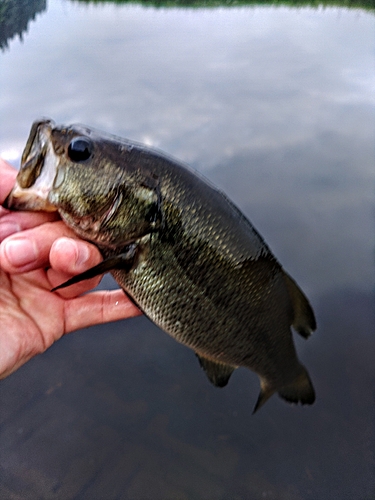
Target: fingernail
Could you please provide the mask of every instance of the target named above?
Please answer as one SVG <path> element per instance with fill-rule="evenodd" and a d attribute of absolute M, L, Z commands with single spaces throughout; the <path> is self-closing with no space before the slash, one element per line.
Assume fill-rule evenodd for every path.
<path fill-rule="evenodd" d="M 89 258 L 89 251 L 86 245 L 86 244 L 77 241 L 75 242 L 77 249 L 77 257 L 75 263 L 76 267 L 80 267 L 82 265 L 86 263 Z"/>
<path fill-rule="evenodd" d="M 70 238 L 64 237 L 60 237 L 54 244 L 54 249 L 65 254 L 71 254 L 71 260 L 73 268 L 78 268 L 84 264 L 89 258 L 89 253 L 88 249 L 86 245 Z"/>
<path fill-rule="evenodd" d="M 0 241 L 2 241 L 7 237 L 11 235 L 20 231 L 21 229 L 20 225 L 16 223 L 12 222 L 2 222 L 0 225 Z"/>
<path fill-rule="evenodd" d="M 38 252 L 36 246 L 32 240 L 22 239 L 16 239 L 18 240 L 13 240 L 6 243 L 5 244 L 4 252 L 10 263 L 15 267 L 20 267 L 28 264 L 36 260 L 38 256 Z"/>

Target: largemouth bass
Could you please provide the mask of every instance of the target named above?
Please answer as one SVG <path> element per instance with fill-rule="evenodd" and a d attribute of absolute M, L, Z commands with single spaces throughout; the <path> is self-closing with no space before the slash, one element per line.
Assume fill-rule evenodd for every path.
<path fill-rule="evenodd" d="M 6 202 L 7 208 L 18 210 L 57 210 L 64 221 L 81 237 L 97 245 L 103 256 L 103 262 L 62 285 L 66 286 L 109 271 L 125 292 L 152 321 L 178 341 L 194 350 L 210 381 L 219 388 L 226 385 L 234 369 L 242 365 L 257 373 L 260 378 L 260 392 L 254 411 L 258 410 L 275 391 L 288 402 L 310 404 L 315 401 L 315 393 L 307 371 L 297 357 L 290 326 L 307 339 L 316 327 L 313 310 L 305 296 L 293 279 L 285 272 L 255 228 L 228 198 L 197 173 L 182 163 L 158 151 L 128 140 L 102 134 L 84 126 L 57 126 L 50 120 L 40 120 L 33 124 L 23 155 L 16 183 Z"/>

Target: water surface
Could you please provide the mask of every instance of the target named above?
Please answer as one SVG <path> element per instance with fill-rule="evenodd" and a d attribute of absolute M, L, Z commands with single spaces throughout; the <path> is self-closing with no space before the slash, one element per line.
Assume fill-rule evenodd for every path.
<path fill-rule="evenodd" d="M 209 385 L 192 351 L 176 343 L 143 317 L 78 332 L 66 337 L 0 384 L 0 493 L 2 498 L 159 499 L 371 499 L 374 489 L 373 435 L 374 395 L 373 233 L 374 131 L 373 14 L 361 10 L 266 7 L 198 9 L 158 9 L 136 5 L 88 4 L 54 1 L 30 23 L 22 38 L 10 38 L 0 57 L 0 154 L 17 166 L 32 120 L 45 115 L 60 123 L 80 122 L 158 147 L 191 164 L 224 190 L 252 221 L 283 265 L 306 291 L 316 311 L 319 329 L 308 342 L 295 338 L 300 356 L 312 375 L 318 398 L 313 408 L 290 407 L 275 396 L 254 418 L 250 415 L 258 393 L 258 378 L 245 369 L 238 369 L 225 389 L 219 390 Z"/>

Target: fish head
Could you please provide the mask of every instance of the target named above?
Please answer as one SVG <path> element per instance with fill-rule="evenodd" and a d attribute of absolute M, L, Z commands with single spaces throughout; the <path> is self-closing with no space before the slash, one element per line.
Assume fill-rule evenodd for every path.
<path fill-rule="evenodd" d="M 105 136 L 85 126 L 75 125 L 67 127 L 55 125 L 53 121 L 45 119 L 34 122 L 21 161 L 21 166 L 14 186 L 5 203 L 6 208 L 13 210 L 40 211 L 58 211 L 62 219 L 80 236 L 101 246 L 116 247 L 127 244 L 156 230 L 160 223 L 160 194 L 158 186 L 158 180 L 142 168 L 142 162 L 139 158 L 142 153 L 128 140 L 117 140 L 111 136 Z"/>

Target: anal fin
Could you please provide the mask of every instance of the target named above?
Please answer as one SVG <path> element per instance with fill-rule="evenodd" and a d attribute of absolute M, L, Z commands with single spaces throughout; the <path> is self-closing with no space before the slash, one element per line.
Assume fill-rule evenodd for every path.
<path fill-rule="evenodd" d="M 261 387 L 257 402 L 253 410 L 252 414 L 254 415 L 266 402 L 275 392 L 275 390 L 272 386 L 268 384 L 267 380 L 264 378 L 260 377 L 260 383 Z"/>
<path fill-rule="evenodd" d="M 211 383 L 217 387 L 222 387 L 226 386 L 229 380 L 231 375 L 236 368 L 236 367 L 223 363 L 209 359 L 201 355 L 196 353 L 200 364 L 207 376 Z"/>

